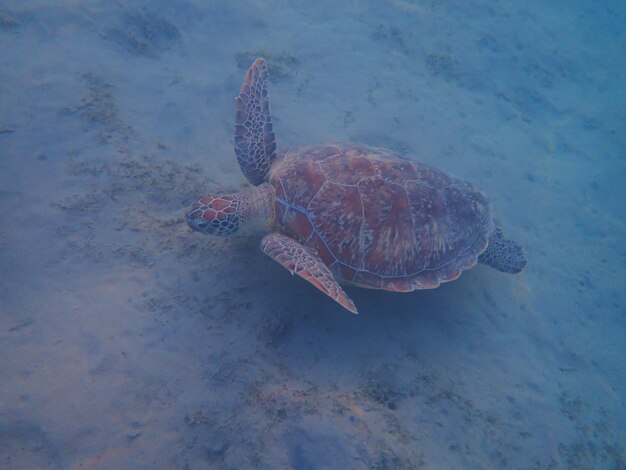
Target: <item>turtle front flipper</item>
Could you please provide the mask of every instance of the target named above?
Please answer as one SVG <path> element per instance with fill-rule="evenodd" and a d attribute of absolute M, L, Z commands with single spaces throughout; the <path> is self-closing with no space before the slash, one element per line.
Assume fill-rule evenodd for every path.
<path fill-rule="evenodd" d="M 309 282 L 351 312 L 357 314 L 356 306 L 334 278 L 330 270 L 319 257 L 315 251 L 302 245 L 293 239 L 278 233 L 272 233 L 262 238 L 261 247 L 265 253 L 290 271 L 292 275 L 296 274 Z"/>
<path fill-rule="evenodd" d="M 519 273 L 525 266 L 527 262 L 521 247 L 515 242 L 505 238 L 501 229 L 497 228 L 490 235 L 487 248 L 478 258 L 479 262 L 490 266 L 500 271 L 508 273 Z"/>
<path fill-rule="evenodd" d="M 275 149 L 276 149 L 275 138 L 272 127 L 267 88 L 268 70 L 264 59 L 258 57 L 247 72 L 239 94 L 235 99 L 235 122 L 234 145 L 236 155 L 242 171 L 250 183 L 257 186 L 263 183 L 276 156 Z"/>

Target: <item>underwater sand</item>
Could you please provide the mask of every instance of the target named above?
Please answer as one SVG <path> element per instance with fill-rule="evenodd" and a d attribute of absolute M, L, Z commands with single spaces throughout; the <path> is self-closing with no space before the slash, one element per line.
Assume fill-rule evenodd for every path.
<path fill-rule="evenodd" d="M 626 468 L 626 301 L 625 297 L 626 117 L 626 3 L 618 1 L 595 2 L 411 1 L 82 1 L 4 0 L 0 12 L 0 469 L 398 468 Z M 521 275 L 509 276 L 480 265 L 436 290 L 399 294 L 348 288 L 361 313 L 356 317 L 264 256 L 256 238 L 212 238 L 191 232 L 182 219 L 186 207 L 207 192 L 246 186 L 232 150 L 233 102 L 247 67 L 260 54 L 268 60 L 273 121 L 279 148 L 339 141 L 357 141 L 390 149 L 473 182 L 489 196 L 508 235 L 523 244 L 529 263 Z"/>

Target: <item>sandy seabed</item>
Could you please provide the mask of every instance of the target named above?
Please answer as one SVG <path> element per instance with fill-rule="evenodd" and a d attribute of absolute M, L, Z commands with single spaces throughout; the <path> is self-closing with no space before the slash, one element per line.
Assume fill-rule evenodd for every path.
<path fill-rule="evenodd" d="M 0 469 L 222 468 L 607 468 L 626 469 L 625 183 L 626 5 L 622 2 L 542 2 L 390 0 L 386 1 L 72 1 L 4 0 L 0 12 Z M 507 233 L 526 247 L 528 267 L 513 277 L 480 266 L 436 290 L 397 294 L 347 288 L 362 312 L 355 317 L 262 254 L 257 237 L 213 239 L 190 231 L 183 221 L 184 208 L 206 192 L 246 186 L 232 151 L 233 100 L 248 65 L 260 54 L 268 60 L 273 118 L 279 148 L 338 141 L 356 141 L 387 148 L 473 182 L 488 194 Z"/>

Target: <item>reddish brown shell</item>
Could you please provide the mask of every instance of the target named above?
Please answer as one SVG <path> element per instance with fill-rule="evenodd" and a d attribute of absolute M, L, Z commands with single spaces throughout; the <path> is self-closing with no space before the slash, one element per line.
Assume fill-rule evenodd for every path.
<path fill-rule="evenodd" d="M 269 181 L 276 189 L 276 230 L 314 249 L 340 281 L 362 287 L 401 291 L 438 287 L 440 283 L 457 279 L 462 271 L 475 266 L 478 257 L 486 248 L 492 223 L 489 206 L 483 195 L 469 183 L 463 182 L 425 165 L 404 159 L 387 150 L 358 145 L 335 144 L 291 150 L 278 157 L 270 172 Z"/>

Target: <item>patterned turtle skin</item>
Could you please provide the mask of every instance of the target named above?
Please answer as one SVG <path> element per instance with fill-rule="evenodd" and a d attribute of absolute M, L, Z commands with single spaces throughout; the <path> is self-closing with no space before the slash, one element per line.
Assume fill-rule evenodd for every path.
<path fill-rule="evenodd" d="M 266 234 L 261 241 L 261 250 L 292 273 L 301 277 L 353 313 L 358 313 L 355 304 L 339 284 L 401 292 L 432 288 L 458 278 L 462 272 L 480 262 L 506 273 L 519 273 L 526 264 L 522 248 L 513 241 L 505 238 L 501 229 L 494 228 L 490 208 L 485 198 L 474 186 L 421 163 L 404 159 L 390 151 L 359 144 L 341 143 L 295 149 L 277 154 L 267 87 L 269 73 L 264 60 L 259 57 L 249 68 L 235 102 L 234 151 L 243 174 L 253 186 L 239 193 L 210 195 L 198 200 L 186 214 L 187 224 L 194 230 L 211 235 L 230 235 L 245 227 L 261 229 Z"/>
<path fill-rule="evenodd" d="M 292 150 L 278 156 L 270 171 L 268 181 L 275 189 L 275 230 L 314 250 L 341 283 L 362 287 L 402 292 L 437 287 L 441 283 L 457 279 L 463 271 L 475 266 L 479 255 L 486 249 L 492 228 L 491 212 L 485 197 L 471 184 L 456 179 L 426 165 L 404 159 L 388 150 L 353 144 L 332 144 Z"/>

